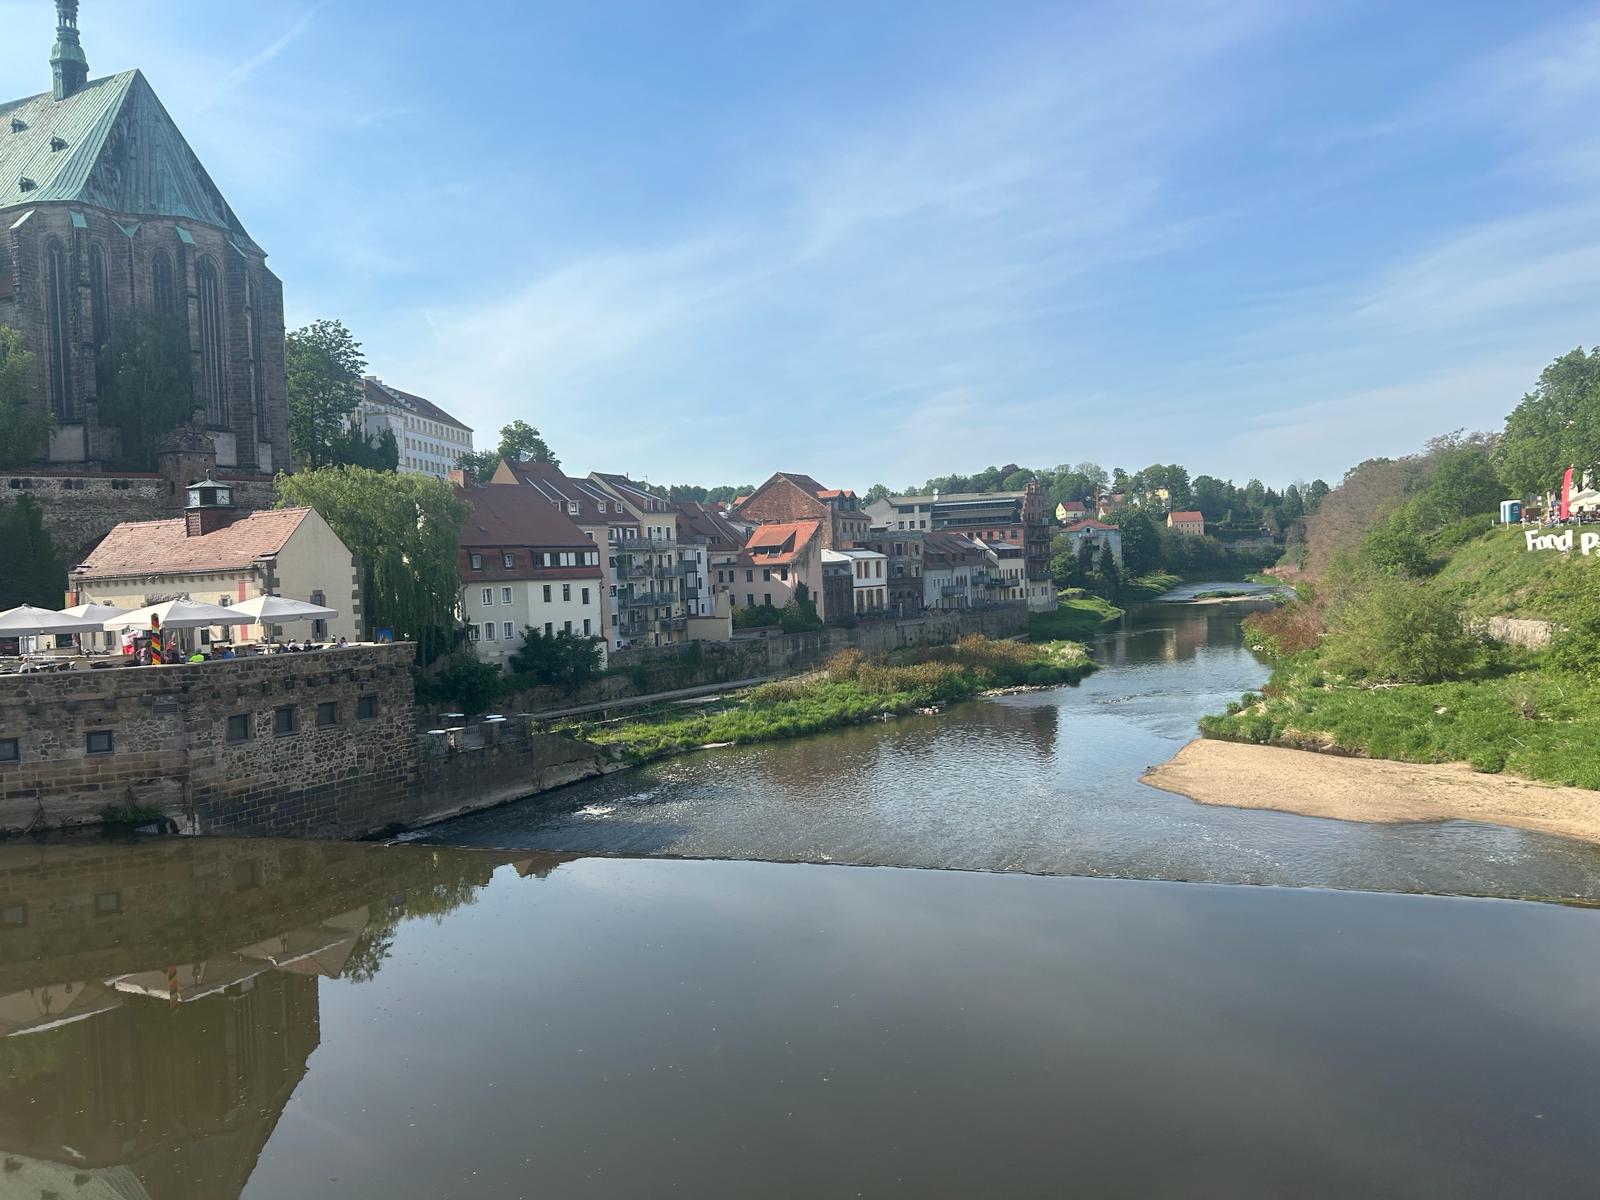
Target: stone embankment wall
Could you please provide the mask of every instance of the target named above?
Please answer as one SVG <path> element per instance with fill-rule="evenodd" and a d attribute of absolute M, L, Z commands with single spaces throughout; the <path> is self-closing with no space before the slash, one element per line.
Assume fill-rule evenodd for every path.
<path fill-rule="evenodd" d="M 1545 648 L 1550 644 L 1555 630 L 1554 623 L 1542 620 L 1493 617 L 1485 621 L 1483 629 L 1485 634 L 1494 641 L 1534 650 Z"/>
<path fill-rule="evenodd" d="M 667 647 L 613 652 L 609 661 L 616 671 L 569 695 L 548 687 L 534 688 L 499 701 L 503 711 L 538 712 L 617 700 L 663 691 L 804 671 L 821 665 L 838 652 L 852 646 L 872 655 L 910 646 L 947 644 L 974 632 L 998 639 L 1026 634 L 1028 613 L 1025 601 L 977 609 L 928 613 L 913 619 L 864 621 L 852 628 L 830 627 L 811 633 L 741 634 L 727 642 L 696 642 Z"/>
<path fill-rule="evenodd" d="M 151 668 L 126 667 L 0 678 L 0 832 L 57 829 L 99 823 L 108 807 L 160 812 L 188 832 L 349 838 L 419 824 L 600 773 L 612 763 L 600 750 L 509 723 L 460 743 L 417 737 L 411 675 L 412 646 L 401 644 Z"/>
<path fill-rule="evenodd" d="M 69 567 L 80 561 L 114 525 L 126 521 L 154 520 L 181 515 L 186 500 L 183 489 L 188 481 L 153 473 L 79 473 L 22 469 L 0 473 L 0 505 L 22 496 L 32 496 L 42 508 L 45 527 Z M 224 473 L 216 477 L 232 486 L 235 506 L 249 510 L 272 508 L 275 498 L 272 479 L 259 476 L 237 477 Z"/>

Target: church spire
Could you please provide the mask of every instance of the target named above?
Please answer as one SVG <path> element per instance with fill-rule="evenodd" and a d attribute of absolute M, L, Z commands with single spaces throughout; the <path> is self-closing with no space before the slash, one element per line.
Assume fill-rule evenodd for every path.
<path fill-rule="evenodd" d="M 57 39 L 50 58 L 54 83 L 53 93 L 57 100 L 66 99 L 84 88 L 88 77 L 88 64 L 80 42 L 77 24 L 78 0 L 56 0 L 58 18 Z"/>

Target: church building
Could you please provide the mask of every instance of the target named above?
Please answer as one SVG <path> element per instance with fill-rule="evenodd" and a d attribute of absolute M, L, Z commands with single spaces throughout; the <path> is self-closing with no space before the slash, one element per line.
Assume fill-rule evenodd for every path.
<path fill-rule="evenodd" d="M 96 355 L 118 323 L 143 309 L 174 318 L 186 332 L 193 373 L 194 425 L 213 441 L 219 469 L 267 474 L 289 466 L 282 285 L 139 70 L 91 79 L 78 28 L 78 0 L 58 0 L 52 90 L 0 105 L 0 324 L 18 328 L 36 357 L 34 401 L 54 413 L 55 429 L 39 457 L 56 467 L 92 467 L 121 458 L 120 430 L 97 419 Z"/>

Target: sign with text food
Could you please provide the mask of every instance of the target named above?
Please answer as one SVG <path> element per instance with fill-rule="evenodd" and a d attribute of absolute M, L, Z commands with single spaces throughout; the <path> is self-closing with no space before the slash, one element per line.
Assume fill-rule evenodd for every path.
<path fill-rule="evenodd" d="M 1571 552 L 1576 546 L 1582 555 L 1587 556 L 1600 552 L 1600 532 L 1584 532 L 1580 535 L 1572 528 L 1562 532 L 1541 534 L 1533 530 L 1524 531 L 1527 551 L 1559 551 L 1565 553 Z"/>

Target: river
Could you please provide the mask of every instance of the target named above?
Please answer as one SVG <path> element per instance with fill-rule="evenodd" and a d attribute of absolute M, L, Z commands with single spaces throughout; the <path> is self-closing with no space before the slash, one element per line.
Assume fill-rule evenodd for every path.
<path fill-rule="evenodd" d="M 415 835 L 426 843 L 609 853 L 844 863 L 1507 896 L 1600 899 L 1600 847 L 1531 832 L 1461 821 L 1400 825 L 1375 825 L 1200 805 L 1140 783 L 1144 768 L 1165 761 L 1195 734 L 1198 719 L 1264 683 L 1270 670 L 1247 646 L 1240 625 L 1251 604 L 1164 604 L 1141 606 L 1094 641 L 1093 652 L 1102 669 L 1078 686 L 967 703 L 932 717 L 910 717 L 792 741 L 697 752 L 449 822 Z M 1194 583 L 1173 594 L 1181 597 L 1220 588 L 1266 591 L 1247 584 Z"/>
<path fill-rule="evenodd" d="M 1600 1135 L 1600 912 L 1587 906 L 1396 892 L 1403 889 L 1592 896 L 1600 863 L 1578 844 L 1461 824 L 1380 828 L 1200 807 L 1138 785 L 1137 772 L 1187 739 L 1195 717 L 1262 679 L 1230 606 L 1163 607 L 1132 616 L 1095 646 L 1105 669 L 1078 688 L 1028 694 L 802 742 L 700 754 L 453 823 L 431 839 L 506 847 L 166 838 L 0 842 L 0 1198 L 112 1200 L 418 1200 L 689 1195 L 708 1200 L 987 1196 L 1551 1198 L 1593 1194 Z M 1229 886 L 1154 876 L 1362 888 Z"/>

